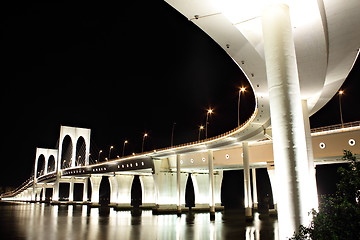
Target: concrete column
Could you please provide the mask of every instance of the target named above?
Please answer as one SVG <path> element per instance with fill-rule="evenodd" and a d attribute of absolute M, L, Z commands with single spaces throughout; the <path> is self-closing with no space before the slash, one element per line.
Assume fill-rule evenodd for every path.
<path fill-rule="evenodd" d="M 210 188 L 209 193 L 210 202 L 209 200 L 210 210 L 210 218 L 213 219 L 215 218 L 215 205 L 214 186 L 214 175 L 213 156 L 213 152 L 212 150 L 208 150 L 208 155 L 209 173 L 209 186 Z"/>
<path fill-rule="evenodd" d="M 74 142 L 71 144 L 73 144 L 71 160 L 71 167 L 75 167 L 76 163 L 75 165 L 76 161 L 76 149 L 77 139 L 74 139 Z"/>
<path fill-rule="evenodd" d="M 243 157 L 244 177 L 244 194 L 245 202 L 244 200 L 245 206 L 245 216 L 247 217 L 251 217 L 252 215 L 252 204 L 251 189 L 250 176 L 249 157 L 248 143 L 247 142 L 243 142 L 242 144 L 243 150 Z"/>
<path fill-rule="evenodd" d="M 256 172 L 256 168 L 252 168 L 252 174 L 253 196 L 253 205 L 254 209 L 257 209 L 258 208 L 258 204 L 257 189 Z"/>
<path fill-rule="evenodd" d="M 69 189 L 69 202 L 73 202 L 74 200 L 74 180 L 72 177 L 70 181 L 69 184 L 70 182 Z"/>
<path fill-rule="evenodd" d="M 127 208 L 131 207 L 131 189 L 134 177 L 133 175 L 115 175 L 115 177 L 117 184 L 117 198 L 116 203 L 118 207 L 122 207 Z"/>
<path fill-rule="evenodd" d="M 85 178 L 84 182 L 83 193 L 83 201 L 84 203 L 87 202 L 88 198 L 88 178 Z"/>
<path fill-rule="evenodd" d="M 310 204 L 309 208 L 311 209 L 313 208 L 317 210 L 318 208 L 318 195 L 317 191 L 316 174 L 315 170 L 313 152 L 311 134 L 309 115 L 307 104 L 307 100 L 302 100 L 302 107 L 304 124 L 306 139 L 306 145 L 308 158 L 308 162 L 309 180 L 312 193 L 311 197 L 309 197 L 309 204 Z"/>
<path fill-rule="evenodd" d="M 94 175 L 90 177 L 92 190 L 91 197 L 91 203 L 97 205 L 95 204 L 99 204 L 99 191 L 100 185 L 102 178 L 102 176 Z"/>
<path fill-rule="evenodd" d="M 155 189 L 155 184 L 153 176 L 149 175 L 142 175 L 138 178 L 140 178 L 140 180 L 142 188 L 142 207 L 155 207 L 156 204 L 154 203 L 156 202 L 155 197 L 156 194 Z"/>
<path fill-rule="evenodd" d="M 116 178 L 116 176 L 109 176 L 110 190 L 110 204 L 115 205 L 117 203 L 118 197 L 118 182 Z"/>
<path fill-rule="evenodd" d="M 181 166 L 180 162 L 181 158 L 179 154 L 176 155 L 176 159 L 177 177 L 177 214 L 180 215 L 181 213 Z"/>
<path fill-rule="evenodd" d="M 310 196 L 308 176 L 308 167 L 304 125 L 300 93 L 300 88 L 294 43 L 292 33 L 293 29 L 291 25 L 289 7 L 284 4 L 273 4 L 264 9 L 262 15 L 262 22 L 264 45 L 265 60 L 269 93 L 271 118 L 273 138 L 274 157 L 276 177 L 281 180 L 281 191 L 276 191 L 279 193 L 278 204 L 278 211 L 279 233 L 280 239 L 284 239 L 293 235 L 294 231 L 297 232 L 300 224 L 308 226 L 309 220 L 307 213 L 309 211 L 306 199 Z"/>
<path fill-rule="evenodd" d="M 53 188 L 53 192 L 52 201 L 54 202 L 58 202 L 59 200 L 59 182 L 58 178 L 59 178 L 57 175 L 57 180 L 56 178 L 55 183 Z"/>

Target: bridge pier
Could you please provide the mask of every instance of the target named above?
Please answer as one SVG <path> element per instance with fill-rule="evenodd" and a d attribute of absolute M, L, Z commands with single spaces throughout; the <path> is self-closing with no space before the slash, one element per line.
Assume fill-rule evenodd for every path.
<path fill-rule="evenodd" d="M 142 188 L 142 205 L 140 205 L 144 208 L 154 208 L 156 205 L 156 194 L 154 178 L 152 175 L 140 175 L 140 180 Z"/>
<path fill-rule="evenodd" d="M 243 157 L 244 177 L 244 197 L 245 213 L 245 217 L 248 218 L 252 218 L 252 204 L 251 189 L 250 174 L 249 159 L 249 155 L 248 142 L 244 142 L 242 143 L 243 151 Z"/>
<path fill-rule="evenodd" d="M 253 207 L 256 211 L 258 208 L 258 204 L 257 189 L 256 172 L 256 168 L 252 168 L 252 181 L 253 185 L 252 183 L 253 189 Z"/>
<path fill-rule="evenodd" d="M 307 213 L 310 209 L 306 199 L 312 196 L 309 190 L 313 188 L 308 180 L 309 172 L 308 167 L 304 123 L 300 92 L 300 88 L 293 33 L 290 17 L 290 13 L 288 5 L 282 4 L 274 4 L 265 8 L 262 13 L 262 26 L 267 79 L 269 92 L 271 120 L 273 136 L 273 142 L 275 169 L 277 179 L 282 179 L 282 184 L 277 186 L 278 202 L 278 210 L 279 234 L 281 239 L 292 236 L 293 232 L 297 232 L 300 224 L 306 225 L 310 222 Z"/>
<path fill-rule="evenodd" d="M 102 178 L 102 176 L 100 175 L 92 175 L 90 178 L 92 190 L 91 195 L 91 205 L 97 206 L 98 204 L 99 206 L 99 195 L 100 185 Z"/>
<path fill-rule="evenodd" d="M 116 176 L 109 177 L 111 190 L 111 198 L 110 202 L 111 204 L 115 204 L 116 208 L 131 208 L 131 190 L 132 184 L 134 177 L 133 175 L 114 175 Z"/>

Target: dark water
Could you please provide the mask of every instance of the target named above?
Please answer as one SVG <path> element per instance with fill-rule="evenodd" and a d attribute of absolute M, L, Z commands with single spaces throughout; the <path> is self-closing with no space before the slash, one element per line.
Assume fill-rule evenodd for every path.
<path fill-rule="evenodd" d="M 217 212 L 215 221 L 210 221 L 209 213 L 190 213 L 182 214 L 181 218 L 176 215 L 152 215 L 152 211 L 115 211 L 111 208 L 90 208 L 87 206 L 55 206 L 40 204 L 0 204 L 0 239 L 92 239 L 96 240 L 107 239 L 211 239 L 278 239 L 274 233 L 277 232 L 277 222 L 276 218 L 265 216 L 259 220 L 259 214 L 255 213 L 254 221 L 246 222 L 242 212 L 235 211 Z"/>

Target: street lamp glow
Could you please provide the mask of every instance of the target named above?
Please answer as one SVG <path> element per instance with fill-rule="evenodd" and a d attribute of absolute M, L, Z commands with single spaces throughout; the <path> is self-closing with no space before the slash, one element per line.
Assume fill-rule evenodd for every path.
<path fill-rule="evenodd" d="M 110 160 L 111 158 L 111 150 L 115 147 L 111 146 L 110 146 L 108 159 Z"/>
<path fill-rule="evenodd" d="M 123 146 L 122 158 L 124 156 L 125 146 L 128 142 L 128 140 L 125 140 Z"/>
<path fill-rule="evenodd" d="M 143 137 L 142 146 L 142 153 L 144 149 L 144 142 L 146 137 L 148 137 L 148 135 L 146 132 Z"/>
<path fill-rule="evenodd" d="M 102 152 L 102 150 L 100 150 L 98 154 L 98 161 L 100 161 L 100 155 Z"/>
<path fill-rule="evenodd" d="M 339 107 L 340 113 L 341 123 L 342 129 L 344 126 L 342 112 L 341 100 L 341 96 L 345 93 L 343 92 L 345 91 L 341 90 L 338 92 L 339 98 Z"/>
<path fill-rule="evenodd" d="M 240 125 L 240 101 L 241 93 L 243 93 L 247 90 L 246 89 L 245 87 L 241 87 L 239 88 L 238 103 L 238 128 Z"/>
<path fill-rule="evenodd" d="M 210 116 L 213 112 L 213 109 L 209 108 L 207 112 L 206 118 L 205 131 L 205 139 L 207 139 L 207 130 L 208 122 L 209 114 Z"/>
<path fill-rule="evenodd" d="M 201 131 L 202 130 L 204 129 L 204 126 L 202 125 L 201 124 L 199 128 L 198 141 L 200 141 Z"/>

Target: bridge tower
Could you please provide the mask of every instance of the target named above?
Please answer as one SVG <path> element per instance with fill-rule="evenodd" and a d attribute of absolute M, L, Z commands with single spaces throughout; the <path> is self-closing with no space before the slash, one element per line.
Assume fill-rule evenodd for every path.
<path fill-rule="evenodd" d="M 81 165 L 83 162 L 85 166 L 89 165 L 90 141 L 90 135 L 91 131 L 90 129 L 64 126 L 61 126 L 60 130 L 59 145 L 58 149 L 57 166 L 57 175 L 54 188 L 53 195 L 53 201 L 59 201 L 59 186 L 61 179 L 61 170 L 65 168 L 74 167 L 77 165 Z M 78 145 L 82 140 L 86 148 L 83 149 L 84 153 L 80 155 L 77 151 Z M 67 150 L 71 152 L 65 156 L 66 149 L 63 148 L 65 138 L 69 140 L 69 145 Z M 73 197 L 73 191 L 72 193 L 74 181 L 70 179 L 70 193 L 69 200 L 71 201 Z M 84 159 L 80 159 L 82 155 Z M 86 184 L 85 182 L 84 188 L 85 190 Z"/>

